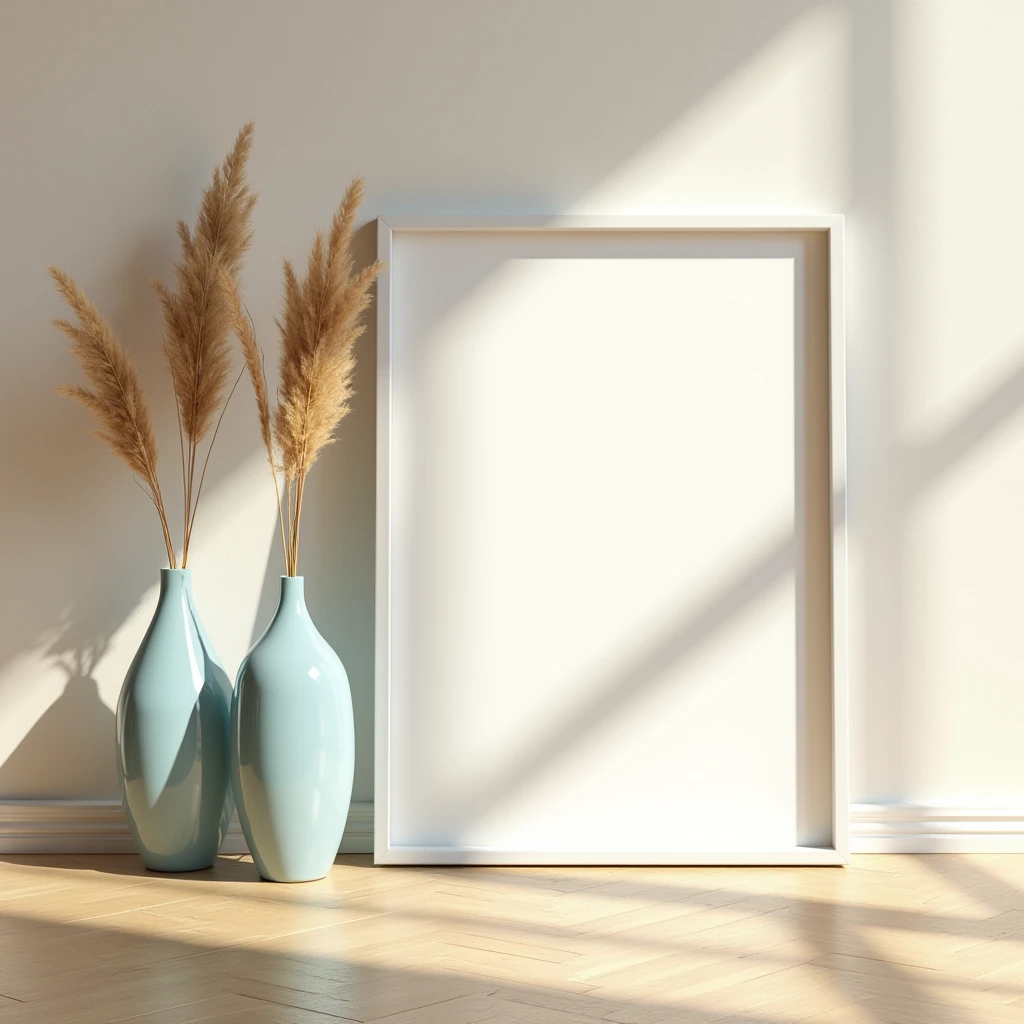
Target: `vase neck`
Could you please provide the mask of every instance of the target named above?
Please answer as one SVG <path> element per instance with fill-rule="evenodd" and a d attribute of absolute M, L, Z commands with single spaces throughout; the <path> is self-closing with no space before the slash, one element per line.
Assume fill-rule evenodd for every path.
<path fill-rule="evenodd" d="M 191 591 L 191 569 L 176 569 L 162 568 L 160 579 L 160 598 L 174 598 L 181 596 L 188 596 Z"/>
<path fill-rule="evenodd" d="M 304 576 L 281 576 L 281 583 L 278 616 L 294 616 L 303 617 L 307 614 L 304 595 Z"/>

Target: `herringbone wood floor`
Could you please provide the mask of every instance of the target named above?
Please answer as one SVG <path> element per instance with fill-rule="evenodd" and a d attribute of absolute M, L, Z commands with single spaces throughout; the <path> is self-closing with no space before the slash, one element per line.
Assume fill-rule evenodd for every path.
<path fill-rule="evenodd" d="M 249 860 L 223 858 L 214 870 L 184 877 L 148 874 L 134 857 L 0 858 L 0 1022 L 181 1024 L 186 1022 L 320 1024 L 349 1020 L 407 1024 L 468 1024 L 479 1021 L 543 1024 L 698 1022 L 961 1024 L 1024 1021 L 1024 856 L 860 856 L 849 869 L 375 869 L 365 857 L 341 858 L 325 881 L 292 887 L 259 882 Z"/>

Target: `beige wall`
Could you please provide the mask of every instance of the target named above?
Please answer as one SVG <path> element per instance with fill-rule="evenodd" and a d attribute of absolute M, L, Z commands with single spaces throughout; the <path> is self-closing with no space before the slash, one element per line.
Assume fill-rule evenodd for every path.
<path fill-rule="evenodd" d="M 1024 135 L 1019 128 L 1024 86 L 1024 5 L 1015 0 L 915 3 L 804 0 L 464 2 L 10 2 L 0 7 L 0 347 L 0 510 L 6 594 L 0 619 L 0 798 L 114 796 L 111 707 L 153 604 L 162 548 L 152 512 L 128 476 L 87 433 L 86 416 L 51 392 L 77 372 L 50 320 L 61 312 L 43 268 L 56 261 L 78 277 L 136 353 L 151 393 L 165 452 L 164 478 L 174 480 L 174 414 L 158 351 L 159 319 L 147 279 L 170 274 L 176 217 L 192 218 L 202 185 L 243 121 L 255 118 L 256 245 L 245 272 L 246 297 L 264 343 L 272 346 L 281 257 L 299 258 L 354 173 L 368 176 L 367 221 L 377 213 L 658 213 L 707 208 L 838 211 L 847 214 L 853 758 L 854 800 L 1024 805 L 1024 654 L 1018 641 L 1024 560 Z M 373 344 L 363 343 L 356 412 L 314 476 L 303 538 L 311 608 L 353 677 L 359 732 L 356 798 L 372 796 Z M 231 669 L 272 609 L 277 574 L 272 493 L 261 463 L 250 397 L 241 387 L 222 429 L 194 557 L 200 610 Z"/>

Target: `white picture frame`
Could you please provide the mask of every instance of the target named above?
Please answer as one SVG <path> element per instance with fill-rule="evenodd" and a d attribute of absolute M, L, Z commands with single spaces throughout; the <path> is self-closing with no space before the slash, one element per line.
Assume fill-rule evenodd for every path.
<path fill-rule="evenodd" d="M 378 257 L 389 265 L 377 280 L 377 420 L 375 774 L 374 861 L 378 864 L 474 864 L 843 865 L 849 858 L 845 356 L 842 216 L 811 214 L 777 215 L 700 215 L 652 218 L 569 217 L 495 218 L 380 217 L 377 222 Z M 819 637 L 827 660 L 828 719 L 817 722 L 817 741 L 826 745 L 831 778 L 828 788 L 830 836 L 812 844 L 750 841 L 689 848 L 656 848 L 629 842 L 632 812 L 628 805 L 611 809 L 624 840 L 613 849 L 583 841 L 577 845 L 562 838 L 548 849 L 541 843 L 474 844 L 447 840 L 405 841 L 396 792 L 395 758 L 408 756 L 392 725 L 403 695 L 395 693 L 395 652 L 406 640 L 396 633 L 396 601 L 407 602 L 400 551 L 396 551 L 396 524 L 409 510 L 402 507 L 408 461 L 396 460 L 396 422 L 408 429 L 409 382 L 395 356 L 408 340 L 395 332 L 410 331 L 403 302 L 412 280 L 402 262 L 404 240 L 416 244 L 435 237 L 440 247 L 420 269 L 423 274 L 444 274 L 444 254 L 460 243 L 477 244 L 482 237 L 535 242 L 572 237 L 582 246 L 592 242 L 614 246 L 619 238 L 702 240 L 764 240 L 770 252 L 775 239 L 821 239 L 827 265 L 817 277 L 823 290 L 827 395 L 820 396 L 825 405 L 827 470 L 818 482 L 829 494 L 819 494 L 828 533 L 827 637 Z M 797 450 L 809 427 L 796 417 Z M 802 286 L 799 265 L 793 285 L 799 298 Z M 417 280 L 416 288 L 429 288 L 429 282 Z"/>

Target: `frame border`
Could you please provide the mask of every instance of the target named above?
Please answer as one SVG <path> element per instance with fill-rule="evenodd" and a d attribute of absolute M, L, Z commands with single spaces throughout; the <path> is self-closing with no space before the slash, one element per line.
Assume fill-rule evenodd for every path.
<path fill-rule="evenodd" d="M 700 214 L 668 217 L 543 216 L 531 217 L 472 217 L 402 216 L 377 218 L 377 256 L 389 264 L 377 279 L 377 408 L 375 664 L 375 763 L 374 864 L 388 865 L 846 865 L 850 859 L 846 463 L 846 372 L 843 216 L 838 214 Z M 828 242 L 831 509 L 832 691 L 833 846 L 766 850 L 680 851 L 672 854 L 635 851 L 511 851 L 482 848 L 392 846 L 390 832 L 391 534 L 391 359 L 393 234 L 397 232 L 588 231 L 825 232 Z"/>

